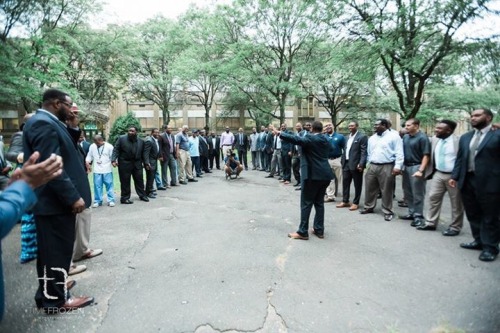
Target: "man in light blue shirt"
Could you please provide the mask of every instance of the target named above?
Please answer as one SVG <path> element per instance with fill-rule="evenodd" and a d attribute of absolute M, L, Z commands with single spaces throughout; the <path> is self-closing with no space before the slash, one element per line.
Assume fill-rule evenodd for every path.
<path fill-rule="evenodd" d="M 200 146 L 199 138 L 198 136 L 199 132 L 196 128 L 192 131 L 192 135 L 193 136 L 189 137 L 189 151 L 193 167 L 196 172 L 196 177 L 202 177 L 201 173 L 200 154 L 200 150 L 199 152 Z"/>
<path fill-rule="evenodd" d="M 395 215 L 392 210 L 394 189 L 395 176 L 401 173 L 401 169 L 404 161 L 404 156 L 402 140 L 397 132 L 389 130 L 389 122 L 385 119 L 377 119 L 374 125 L 374 129 L 375 133 L 368 139 L 367 158 L 369 165 L 365 177 L 365 200 L 364 209 L 359 213 L 364 214 L 373 213 L 376 206 L 379 190 L 382 194 L 382 210 L 385 221 L 391 221 Z"/>

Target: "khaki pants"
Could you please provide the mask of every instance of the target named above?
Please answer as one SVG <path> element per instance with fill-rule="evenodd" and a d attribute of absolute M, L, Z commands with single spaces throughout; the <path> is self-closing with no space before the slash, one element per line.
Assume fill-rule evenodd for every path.
<path fill-rule="evenodd" d="M 339 157 L 340 158 L 330 159 L 328 161 L 329 163 L 333 173 L 335 174 L 335 179 L 332 179 L 327 189 L 326 194 L 329 199 L 333 199 L 337 196 L 341 196 L 343 194 L 339 193 L 339 192 L 342 187 L 342 171 L 341 158 Z"/>
<path fill-rule="evenodd" d="M 463 225 L 464 211 L 460 190 L 456 187 L 454 188 L 448 185 L 448 181 L 451 177 L 451 175 L 436 171 L 433 176 L 429 193 L 429 208 L 427 218 L 428 224 L 436 226 L 438 225 L 440 216 L 441 208 L 445 192 L 449 194 L 451 206 L 451 223 L 449 228 L 457 231 L 461 230 Z"/>
<path fill-rule="evenodd" d="M 179 167 L 178 165 L 179 181 L 182 182 L 187 181 L 187 179 L 193 179 L 192 168 L 192 163 L 191 158 L 189 152 L 185 150 L 179 149 L 179 160 L 178 158 Z"/>
<path fill-rule="evenodd" d="M 380 190 L 382 194 L 382 210 L 384 214 L 393 214 L 392 208 L 393 202 L 394 184 L 395 178 L 392 172 L 395 164 L 390 164 L 378 165 L 370 164 L 366 171 L 365 180 L 365 200 L 364 209 L 375 209 L 377 202 L 377 197 Z"/>
<path fill-rule="evenodd" d="M 75 234 L 75 238 L 73 254 L 73 260 L 77 260 L 81 258 L 85 253 L 89 251 L 90 228 L 91 226 L 91 210 L 92 209 L 88 208 L 80 213 L 76 214 Z"/>

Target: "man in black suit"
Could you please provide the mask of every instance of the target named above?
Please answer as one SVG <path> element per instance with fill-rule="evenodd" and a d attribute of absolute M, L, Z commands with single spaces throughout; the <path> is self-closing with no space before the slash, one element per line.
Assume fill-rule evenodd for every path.
<path fill-rule="evenodd" d="M 167 125 L 163 125 L 164 132 L 159 137 L 160 155 L 159 159 L 161 164 L 162 186 L 160 190 L 166 189 L 168 187 L 167 168 L 170 170 L 170 186 L 177 186 L 177 166 L 176 155 L 175 138 L 172 134 L 172 128 Z"/>
<path fill-rule="evenodd" d="M 220 137 L 216 136 L 215 132 L 211 131 L 210 137 L 206 140 L 208 140 L 209 150 L 209 159 L 210 169 L 213 169 L 214 165 L 214 161 L 215 159 L 216 168 L 220 170 Z"/>
<path fill-rule="evenodd" d="M 500 229 L 500 130 L 492 130 L 493 113 L 487 109 L 478 109 L 471 113 L 471 123 L 473 130 L 461 136 L 459 143 L 458 153 L 449 183 L 453 187 L 457 186 L 460 190 L 467 217 L 470 223 L 473 238 L 473 242 L 460 244 L 461 248 L 482 250 L 478 260 L 485 261 L 494 261 L 499 251 Z"/>
<path fill-rule="evenodd" d="M 145 190 L 148 197 L 153 199 L 157 197 L 154 191 L 154 184 L 158 163 L 158 158 L 160 157 L 159 134 L 159 130 L 155 127 L 150 134 L 152 135 L 146 138 L 144 144 L 146 163 L 145 162 L 146 176 L 146 186 Z"/>
<path fill-rule="evenodd" d="M 326 189 L 330 183 L 334 176 L 328 162 L 329 143 L 327 137 L 322 135 L 323 127 L 322 122 L 316 121 L 312 123 L 312 133 L 303 137 L 292 134 L 277 131 L 273 128 L 274 133 L 280 136 L 282 140 L 302 147 L 301 170 L 301 179 L 302 183 L 301 196 L 301 220 L 297 232 L 288 234 L 289 238 L 307 240 L 309 237 L 309 218 L 313 204 L 316 211 L 312 233 L 320 238 L 324 238 L 324 197 Z"/>
<path fill-rule="evenodd" d="M 93 297 L 70 297 L 65 286 L 71 262 L 75 237 L 75 230 L 76 214 L 82 212 L 91 200 L 90 188 L 83 161 L 77 148 L 77 144 L 71 137 L 64 122 L 71 117 L 72 99 L 65 93 L 55 89 L 49 89 L 43 95 L 42 109 L 38 110 L 36 114 L 28 120 L 24 128 L 23 137 L 23 146 L 24 156 L 30 156 L 37 150 L 40 154 L 39 161 L 44 161 L 54 154 L 62 156 L 64 165 L 63 174 L 36 190 L 36 194 L 39 199 L 33 210 L 35 216 L 38 248 L 37 272 L 39 280 L 39 284 L 35 299 L 38 308 L 42 308 L 49 313 L 57 313 L 61 307 L 66 310 L 79 308 L 93 303 Z"/>
<path fill-rule="evenodd" d="M 358 209 L 362 189 L 363 171 L 366 166 L 367 156 L 367 143 L 368 139 L 366 135 L 358 131 L 359 124 L 356 120 L 349 123 L 348 127 L 350 134 L 341 159 L 343 174 L 343 201 L 336 206 L 338 208 L 344 208 L 349 207 L 349 210 L 354 211 Z M 351 181 L 354 181 L 355 194 L 352 205 L 349 202 Z"/>
<path fill-rule="evenodd" d="M 122 135 L 118 138 L 114 146 L 112 158 L 112 165 L 118 168 L 121 185 L 121 204 L 130 204 L 134 203 L 130 199 L 131 192 L 130 183 L 131 176 L 133 178 L 135 189 L 141 201 L 149 201 L 144 189 L 143 168 L 143 164 L 146 165 L 147 158 L 145 153 L 144 144 L 144 140 L 137 136 L 137 129 L 135 126 L 131 126 L 128 130 L 128 134 Z"/>
<path fill-rule="evenodd" d="M 199 140 L 200 162 L 201 168 L 203 172 L 207 173 L 211 173 L 209 166 L 208 159 L 209 155 L 209 151 L 208 138 L 205 130 L 200 130 Z"/>
<path fill-rule="evenodd" d="M 247 135 L 243 133 L 243 128 L 239 128 L 238 132 L 239 133 L 235 135 L 234 147 L 232 148 L 238 150 L 238 158 L 240 163 L 244 165 L 246 171 L 247 169 L 248 171 L 247 154 L 249 147 L 249 140 Z"/>
<path fill-rule="evenodd" d="M 85 154 L 85 158 L 86 157 L 89 151 L 90 145 L 90 143 L 86 141 L 84 132 L 82 131 L 80 131 L 80 135 L 78 139 L 78 143 L 83 150 L 83 153 Z M 73 108 L 74 110 L 74 107 Z"/>
<path fill-rule="evenodd" d="M 291 180 L 291 176 L 292 170 L 291 171 L 292 163 L 292 147 L 293 145 L 288 142 L 283 140 L 281 144 L 281 148 L 282 172 L 282 179 L 281 181 L 285 184 L 290 184 Z M 293 134 L 287 128 L 286 123 L 281 124 L 281 129 L 282 133 Z"/>

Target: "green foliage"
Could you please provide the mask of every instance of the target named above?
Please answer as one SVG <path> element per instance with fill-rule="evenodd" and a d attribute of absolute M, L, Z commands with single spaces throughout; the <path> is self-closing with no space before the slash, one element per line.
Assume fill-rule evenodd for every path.
<path fill-rule="evenodd" d="M 138 127 L 138 134 L 143 131 L 139 121 L 132 112 L 128 112 L 127 114 L 119 117 L 114 123 L 111 129 L 108 142 L 114 145 L 119 136 L 127 133 L 129 128 L 132 126 Z"/>

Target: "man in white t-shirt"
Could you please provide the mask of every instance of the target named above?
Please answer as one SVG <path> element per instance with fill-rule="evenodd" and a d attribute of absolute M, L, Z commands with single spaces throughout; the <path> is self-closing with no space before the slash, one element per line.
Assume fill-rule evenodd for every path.
<path fill-rule="evenodd" d="M 93 176 L 94 184 L 94 202 L 92 207 L 96 208 L 102 205 L 103 199 L 103 184 L 106 185 L 108 206 L 113 207 L 115 206 L 115 202 L 111 158 L 113 151 L 113 146 L 105 141 L 101 135 L 94 135 L 94 143 L 89 147 L 89 151 L 86 157 L 86 162 L 89 168 L 92 163 L 94 164 Z"/>

